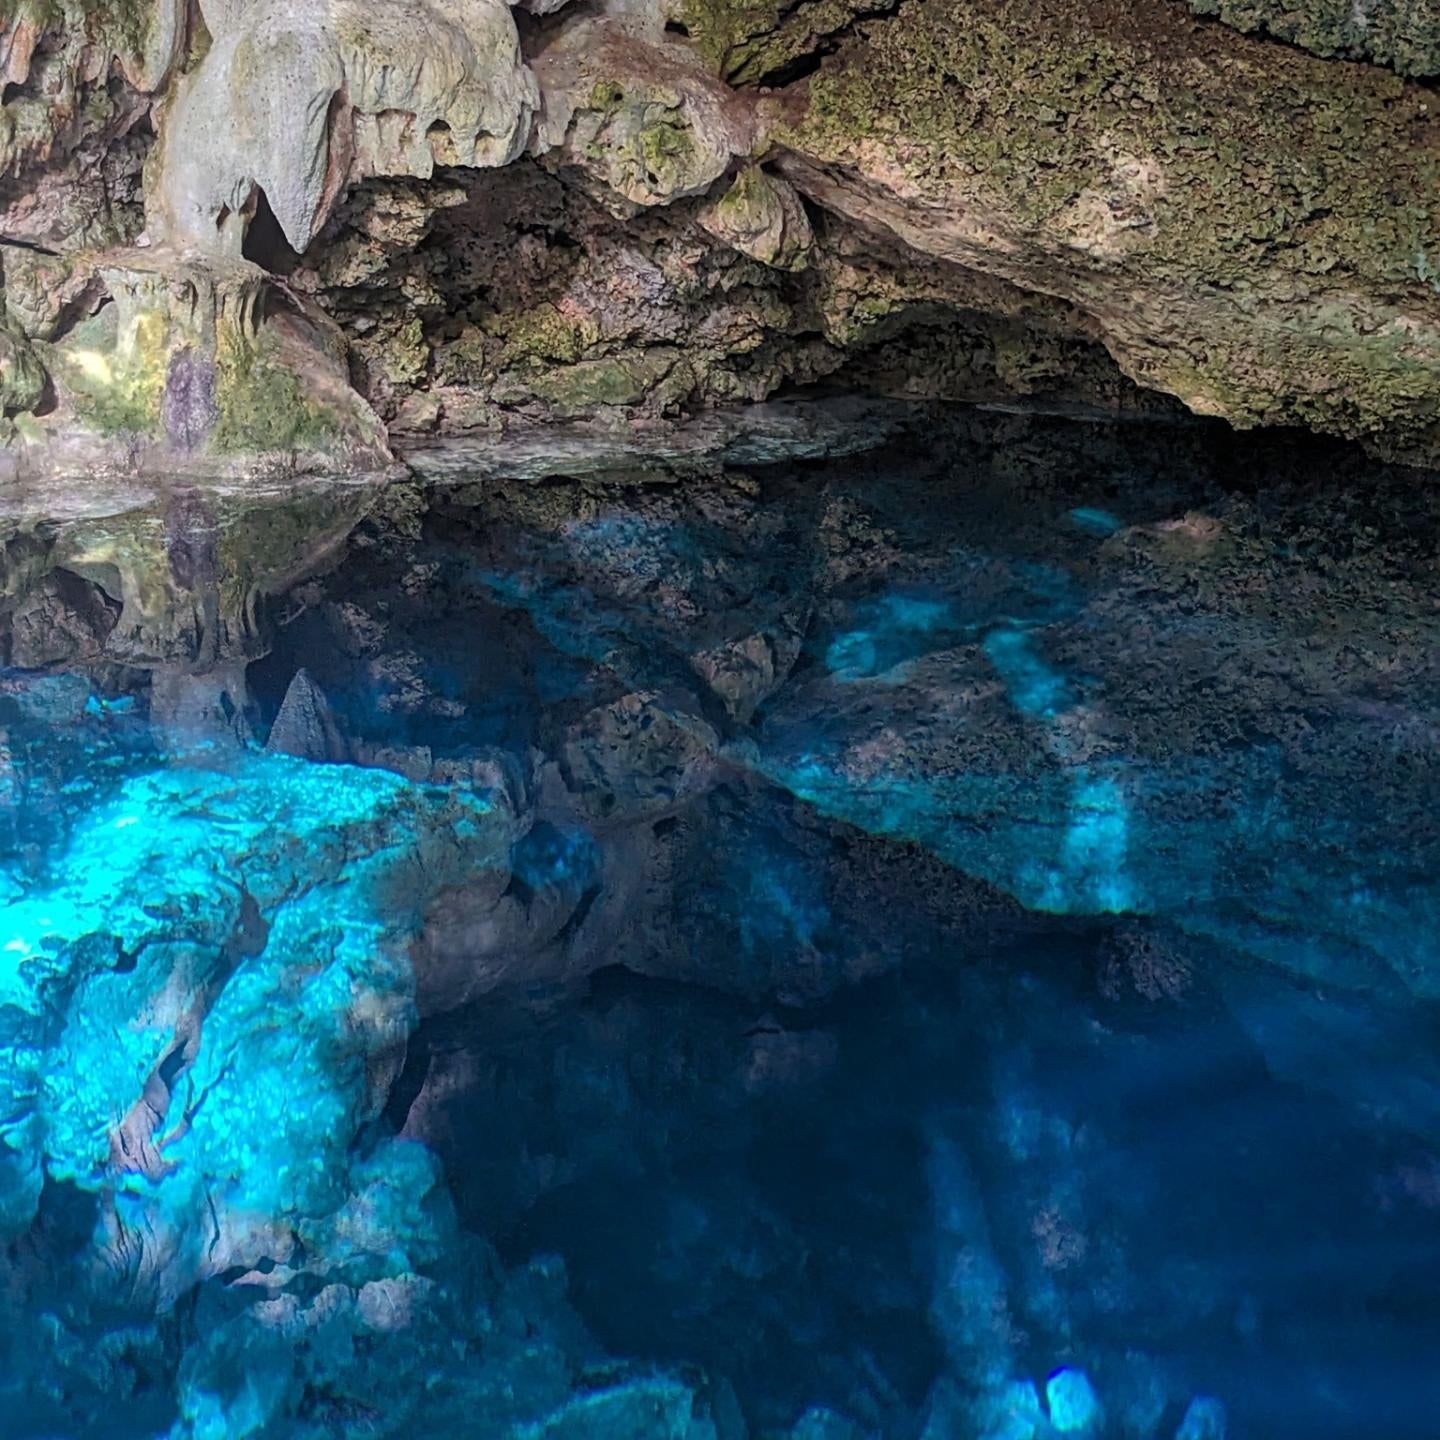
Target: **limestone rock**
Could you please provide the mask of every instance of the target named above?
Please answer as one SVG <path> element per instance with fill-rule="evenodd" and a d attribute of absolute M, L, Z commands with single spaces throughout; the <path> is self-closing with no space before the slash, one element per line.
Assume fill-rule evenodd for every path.
<path fill-rule="evenodd" d="M 743 723 L 748 722 L 759 705 L 783 682 L 800 653 L 802 639 L 796 634 L 776 627 L 773 631 L 759 631 L 693 656 L 692 665 L 719 698 L 732 718 Z"/>
<path fill-rule="evenodd" d="M 0 413 L 7 414 L 34 409 L 44 396 L 48 379 L 44 366 L 24 335 L 4 321 L 0 319 Z"/>
<path fill-rule="evenodd" d="M 1214 16 L 1245 32 L 1259 31 L 1321 55 L 1373 60 L 1408 75 L 1433 76 L 1440 72 L 1440 7 L 1435 0 L 1189 0 L 1192 9 L 1199 15 Z"/>
<path fill-rule="evenodd" d="M 0 108 L 0 169 L 10 170 L 30 160 L 45 158 L 56 145 L 75 138 L 98 120 L 103 123 L 129 104 L 108 105 L 102 94 L 114 68 L 130 90 L 150 94 L 162 88 L 180 57 L 186 36 L 185 0 L 119 0 L 113 4 L 96 4 L 86 0 L 17 0 L 0 15 L 0 76 L 9 97 Z"/>
<path fill-rule="evenodd" d="M 858 16 L 876 8 L 867 0 L 724 0 L 675 0 L 674 9 L 715 71 L 733 85 L 750 85 L 778 80 L 830 44 L 832 37 L 846 29 Z"/>
<path fill-rule="evenodd" d="M 388 463 L 388 448 L 380 425 L 348 384 L 342 341 L 300 303 L 274 295 L 262 271 L 242 260 L 216 267 L 153 248 L 90 257 L 83 281 L 108 299 L 93 316 L 77 324 L 55 343 L 39 347 L 57 388 L 56 411 L 39 421 L 31 443 L 9 458 L 11 469 L 43 471 L 102 457 L 136 470 L 163 464 L 178 468 L 303 468 L 307 465 L 376 468 Z"/>
<path fill-rule="evenodd" d="M 103 5 L 84 0 L 17 0 L 0 19 L 0 72 L 7 83 L 22 86 L 30 79 L 32 64 L 47 37 L 56 41 L 69 73 L 75 78 L 104 79 L 114 62 L 132 87 L 149 93 L 162 87 L 180 56 L 186 33 L 186 0 L 118 0 Z"/>
<path fill-rule="evenodd" d="M 0 1072 L 0 1114 L 26 1087 L 42 1117 L 48 1174 L 86 1188 L 114 1187 L 99 1264 L 113 1266 L 111 1281 L 166 1306 L 203 1276 L 290 1255 L 294 1240 L 338 1263 L 361 1237 L 342 1214 L 332 1240 L 326 1223 L 349 1199 L 350 1141 L 385 1096 L 374 1092 L 372 1058 L 404 1042 L 413 988 L 402 945 L 435 888 L 485 860 L 494 842 L 484 803 L 473 796 L 424 794 L 384 772 L 313 766 L 284 756 L 238 756 L 230 771 L 183 766 L 135 778 L 78 825 L 74 867 L 53 889 L 37 885 L 9 909 L 13 951 L 23 955 L 4 983 L 6 1037 L 51 1012 L 49 1051 L 10 1049 Z M 107 948 L 62 927 L 90 906 L 115 939 Z M 186 828 L 223 817 L 229 839 L 225 849 L 185 840 Z M 328 1157 L 326 1167 L 292 1163 L 299 1155 Z"/>
<path fill-rule="evenodd" d="M 1240 425 L 1291 424 L 1368 439 L 1401 456 L 1430 453 L 1440 432 L 1440 297 L 1434 278 L 1440 219 L 1429 200 L 1440 126 L 1430 93 L 1376 69 L 1343 67 L 1192 21 L 1164 0 L 1121 5 L 1108 0 L 923 0 L 851 41 L 811 82 L 806 111 L 779 134 L 791 151 L 781 170 L 812 203 L 890 232 L 911 248 L 1068 300 L 1092 317 L 1108 350 L 1134 380 Z"/>
<path fill-rule="evenodd" d="M 89 256 L 59 255 L 17 246 L 3 248 L 5 308 L 11 321 L 29 338 L 50 342 L 60 338 L 70 316 L 89 318 L 105 297 L 104 287 Z"/>
<path fill-rule="evenodd" d="M 25 669 L 41 669 L 60 663 L 73 663 L 98 657 L 117 619 L 98 586 L 88 586 L 72 573 L 60 572 L 45 576 L 21 600 L 10 619 L 11 639 L 8 662 Z"/>
<path fill-rule="evenodd" d="M 802 202 L 791 185 L 780 177 L 771 175 L 753 164 L 743 169 L 724 196 L 704 211 L 700 220 L 705 229 L 739 252 L 779 270 L 804 270 L 814 236 Z"/>
<path fill-rule="evenodd" d="M 336 723 L 328 701 L 307 670 L 302 668 L 295 674 L 288 687 L 266 744 L 266 750 L 316 762 L 341 762 L 348 758 L 348 747 Z"/>
<path fill-rule="evenodd" d="M 726 87 L 709 77 L 687 50 L 639 43 L 624 27 L 603 20 L 575 22 L 535 61 L 534 69 L 545 99 L 544 116 L 537 130 L 536 149 L 595 178 L 619 200 L 637 206 L 655 206 L 703 193 L 726 171 L 734 156 L 748 154 L 756 141 L 756 117 L 734 104 Z"/>
<path fill-rule="evenodd" d="M 581 814 L 595 821 L 633 820 L 639 816 L 661 818 L 712 782 L 719 736 L 708 722 L 658 695 L 639 692 L 592 711 L 571 728 L 560 758 L 565 783 Z"/>
<path fill-rule="evenodd" d="M 994 401 L 1029 395 L 1144 410 L 1158 394 L 1242 426 L 1307 425 L 1420 463 L 1440 453 L 1440 225 L 1431 202 L 1440 132 L 1432 94 L 1401 76 L 1437 73 L 1433 0 L 1079 0 L 917 0 L 894 11 L 849 0 L 605 0 L 585 6 L 526 0 L 521 27 L 503 0 L 18 0 L 0 21 L 0 242 L 18 250 L 10 314 L 27 336 L 67 352 L 37 357 L 55 378 L 57 408 L 41 427 L 10 421 L 6 469 L 174 456 L 260 470 L 385 456 L 378 416 L 402 429 L 495 430 L 554 418 L 653 419 L 824 381 L 872 391 Z M 66 358 L 87 351 L 112 364 L 123 297 L 96 286 L 149 245 L 155 271 L 189 281 L 205 259 L 220 290 L 245 256 L 295 283 L 269 293 L 238 407 L 221 392 L 236 373 L 163 319 L 164 398 L 153 374 L 98 398 Z M 345 332 L 346 348 L 300 296 L 315 297 Z M 1373 58 L 1399 73 L 1327 58 Z M 543 167 L 561 200 L 533 181 Z"/>
<path fill-rule="evenodd" d="M 437 164 L 503 166 L 524 148 L 537 98 L 533 79 L 521 61 L 515 22 L 503 0 L 260 0 L 233 2 L 208 8 L 215 34 L 214 46 L 167 110 L 157 210 L 151 224 L 179 244 L 236 258 L 262 192 L 291 247 L 304 252 L 348 181 L 366 176 L 396 174 L 429 177 Z"/>

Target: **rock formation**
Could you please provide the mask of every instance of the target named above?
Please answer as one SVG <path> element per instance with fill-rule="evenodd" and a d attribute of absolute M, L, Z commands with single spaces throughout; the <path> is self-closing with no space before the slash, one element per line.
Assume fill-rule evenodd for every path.
<path fill-rule="evenodd" d="M 804 112 L 781 131 L 794 153 L 784 168 L 817 202 L 891 230 L 917 249 L 1071 301 L 1094 323 L 1110 355 L 1135 380 L 1242 425 L 1300 423 L 1333 433 L 1366 435 L 1397 452 L 1425 453 L 1434 442 L 1440 299 L 1429 260 L 1440 237 L 1429 200 L 1440 137 L 1428 92 L 1375 68 L 1335 66 L 1196 24 L 1168 1 L 1110 6 L 1100 0 L 1031 5 L 992 0 L 948 6 L 928 0 L 847 47 L 813 80 Z"/>
<path fill-rule="evenodd" d="M 1234 1425 L 1307 1434 L 1375 1404 L 1374 1373 L 1418 1376 L 1406 1415 L 1431 1411 L 1433 1328 L 1390 1316 L 1356 1333 L 1364 1364 L 1330 1358 L 1335 1313 L 1295 1288 L 1294 1218 L 1363 1252 L 1322 1277 L 1357 1308 L 1434 1292 L 1440 1081 L 1435 1045 L 1440 617 L 1433 603 L 1437 494 L 1423 473 L 1294 436 L 1238 438 L 1219 422 L 1138 422 L 850 402 L 748 408 L 639 438 L 569 426 L 416 450 L 410 479 L 266 485 L 82 480 L 0 491 L 0 1416 L 20 1435 L 196 1440 L 464 1433 L 478 1423 L 498 1440 L 866 1440 L 871 1438 L 1220 1440 Z M 1212 1359 L 1236 1353 L 1236 1307 L 1256 1370 L 1312 1348 L 1278 1388 Z"/>
<path fill-rule="evenodd" d="M 975 400 L 1035 395 L 1118 408 L 1184 406 L 1243 425 L 1308 425 L 1413 461 L 1435 456 L 1440 385 L 1440 240 L 1432 202 L 1440 140 L 1427 78 L 1436 68 L 1430 0 L 1274 5 L 1092 0 L 914 0 L 898 9 L 827 0 L 792 6 L 647 0 L 509 7 L 499 1 L 125 0 L 124 5 L 17 0 L 0 19 L 1 398 L 7 467 L 41 472 L 87 465 L 242 472 L 384 465 L 391 434 L 497 429 L 553 418 L 648 421 L 809 383 Z"/>
<path fill-rule="evenodd" d="M 469 168 L 507 164 L 523 150 L 538 101 L 534 78 L 520 61 L 518 34 L 504 0 L 330 0 L 298 4 L 291 0 L 231 0 L 199 7 L 213 42 L 193 73 L 177 79 L 166 117 L 150 223 L 160 237 L 181 249 L 241 258 L 244 236 L 263 198 L 288 243 L 303 252 L 321 229 L 337 196 L 353 182 L 370 176 L 411 175 L 428 180 L 439 162 Z"/>
<path fill-rule="evenodd" d="M 63 523 L 45 525 L 37 516 L 55 510 L 61 494 L 53 485 L 31 505 L 22 498 L 0 507 L 0 611 L 7 637 L 0 644 L 0 664 L 29 671 L 65 666 L 143 678 L 150 686 L 150 712 L 160 744 L 224 741 L 229 746 L 251 734 L 247 667 L 268 652 L 274 632 L 266 601 L 324 568 L 377 496 L 379 483 L 311 483 L 302 490 L 247 498 L 170 482 L 140 492 L 148 503 L 115 510 L 78 481 Z M 296 707 L 305 708 L 302 685 Z"/>

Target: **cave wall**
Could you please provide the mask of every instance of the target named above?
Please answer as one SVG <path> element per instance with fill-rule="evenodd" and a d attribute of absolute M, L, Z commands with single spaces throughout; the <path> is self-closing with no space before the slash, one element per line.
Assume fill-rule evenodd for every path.
<path fill-rule="evenodd" d="M 1415 461 L 1433 459 L 1440 430 L 1440 223 L 1431 213 L 1440 134 L 1431 108 L 1428 3 L 1222 7 L 1218 18 L 1174 0 L 913 0 L 898 6 L 815 0 L 796 6 L 687 0 L 607 0 L 602 6 L 330 0 L 23 1 L 0 20 L 1 467 L 42 472 L 80 463 L 254 470 L 385 464 L 391 436 L 562 420 L 649 421 L 816 384 L 981 401 L 1026 396 L 1119 409 L 1187 408 L 1244 426 L 1300 424 Z"/>

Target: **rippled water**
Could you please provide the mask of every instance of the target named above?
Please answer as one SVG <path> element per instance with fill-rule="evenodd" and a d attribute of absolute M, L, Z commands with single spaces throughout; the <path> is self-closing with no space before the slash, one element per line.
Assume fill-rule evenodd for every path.
<path fill-rule="evenodd" d="M 1033 415 L 794 406 L 641 442 L 558 434 L 417 454 L 414 474 L 248 489 L 99 483 L 0 498 L 0 1438 L 470 1436 L 511 1440 L 904 1440 L 1440 1434 L 1440 819 L 1440 492 L 1434 478 L 1293 438 Z"/>

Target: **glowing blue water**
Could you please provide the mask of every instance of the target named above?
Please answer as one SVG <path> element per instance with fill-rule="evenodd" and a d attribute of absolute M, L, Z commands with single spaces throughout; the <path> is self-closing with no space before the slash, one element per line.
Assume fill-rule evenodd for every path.
<path fill-rule="evenodd" d="M 1236 489 L 1202 445 L 1007 418 L 869 458 L 645 489 L 568 479 L 396 493 L 358 527 L 343 562 L 249 590 L 244 556 L 195 579 L 163 547 L 177 520 L 1 534 L 0 655 L 52 656 L 0 672 L 0 1440 L 303 1440 L 430 1433 L 500 1440 L 1245 1440 L 1431 1434 L 1440 1405 L 1440 951 L 1440 640 L 1422 479 L 1369 469 L 1331 490 L 1261 467 Z M 147 605 L 99 562 L 117 527 Z M 226 523 L 264 535 L 272 496 Z M 185 626 L 220 616 L 197 656 Z"/>

